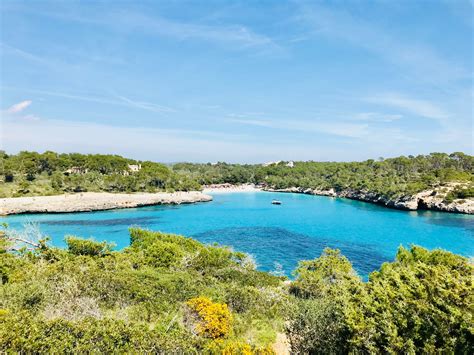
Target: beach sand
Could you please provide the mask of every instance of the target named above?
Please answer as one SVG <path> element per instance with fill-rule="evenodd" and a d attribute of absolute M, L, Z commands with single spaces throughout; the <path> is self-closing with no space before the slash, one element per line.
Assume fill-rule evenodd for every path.
<path fill-rule="evenodd" d="M 121 208 L 128 208 L 164 204 L 182 204 L 211 201 L 213 197 L 198 191 L 190 191 L 192 192 L 158 193 L 135 193 L 131 194 L 86 192 L 82 193 L 50 196 L 17 197 L 18 198 L 4 198 L 0 199 L 0 215 L 5 215 L 25 213 L 57 213 L 80 212 L 107 210 Z"/>
<path fill-rule="evenodd" d="M 252 184 L 235 185 L 229 184 L 216 184 L 212 185 L 204 186 L 203 193 L 209 193 L 213 194 L 220 193 L 224 193 L 247 192 L 252 192 L 261 191 L 261 189 Z"/>

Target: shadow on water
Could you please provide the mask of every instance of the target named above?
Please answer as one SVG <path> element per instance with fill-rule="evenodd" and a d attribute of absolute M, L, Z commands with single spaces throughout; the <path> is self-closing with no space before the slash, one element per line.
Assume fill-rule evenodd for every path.
<path fill-rule="evenodd" d="M 339 199 L 338 202 L 365 212 L 375 213 L 382 213 L 389 214 L 387 213 L 400 214 L 408 214 L 416 218 L 421 218 L 425 223 L 442 226 L 460 228 L 470 231 L 474 234 L 474 216 L 470 215 L 450 213 L 435 211 L 421 210 L 413 211 L 401 210 L 361 201 L 346 199 Z"/>
<path fill-rule="evenodd" d="M 446 215 L 439 215 L 440 212 L 423 211 L 419 214 L 424 220 L 425 223 L 442 226 L 460 228 L 464 229 L 470 232 L 474 237 L 474 216 L 470 215 L 458 215 L 452 214 L 448 216 Z"/>
<path fill-rule="evenodd" d="M 103 219 L 99 219 L 95 220 L 91 219 L 72 220 L 57 220 L 41 221 L 40 223 L 44 225 L 69 226 L 114 226 L 123 225 L 127 226 L 134 225 L 140 225 L 142 226 L 155 224 L 160 217 L 137 217 L 135 218 L 125 218 Z"/>
<path fill-rule="evenodd" d="M 328 247 L 340 249 L 342 254 L 346 256 L 353 264 L 358 273 L 365 278 L 371 272 L 379 268 L 382 263 L 390 259 L 376 251 L 376 247 L 369 244 L 338 241 L 314 237 L 292 232 L 283 228 L 267 227 L 238 227 L 213 230 L 191 236 L 202 242 L 209 243 L 217 242 L 222 245 L 231 245 L 237 250 L 258 256 L 256 260 L 260 270 L 270 271 L 275 269 L 275 263 L 281 264 L 285 273 L 290 276 L 300 260 L 313 259 L 321 254 L 324 248 Z"/>

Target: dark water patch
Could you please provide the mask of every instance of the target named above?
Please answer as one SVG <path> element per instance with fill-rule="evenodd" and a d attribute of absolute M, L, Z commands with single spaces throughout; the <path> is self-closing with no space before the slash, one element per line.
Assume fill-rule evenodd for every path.
<path fill-rule="evenodd" d="M 270 271 L 275 269 L 275 263 L 279 263 L 289 277 L 300 260 L 308 260 L 320 256 L 325 247 L 336 248 L 351 261 L 360 275 L 365 277 L 371 272 L 379 268 L 381 264 L 389 259 L 377 251 L 375 246 L 368 244 L 334 240 L 323 238 L 311 237 L 307 235 L 292 232 L 284 228 L 266 227 L 239 227 L 213 230 L 191 236 L 202 242 L 209 243 L 217 242 L 222 245 L 232 245 L 234 249 L 254 255 L 260 270 Z"/>
<path fill-rule="evenodd" d="M 389 207 L 382 203 L 371 202 L 353 199 L 345 198 L 338 198 L 338 202 L 343 204 L 357 209 L 363 211 L 373 213 L 392 213 L 405 214 L 409 212 L 414 212 L 405 210 Z"/>
<path fill-rule="evenodd" d="M 459 215 L 439 216 L 440 213 L 447 213 L 445 212 L 437 212 L 434 216 L 432 212 L 424 212 L 421 216 L 425 222 L 425 223 L 442 226 L 460 228 L 464 229 L 470 232 L 474 237 L 474 216 L 468 215 Z"/>
<path fill-rule="evenodd" d="M 142 226 L 155 224 L 160 217 L 153 217 L 147 216 L 149 217 L 118 218 L 108 219 L 92 219 L 70 220 L 57 220 L 43 221 L 39 222 L 44 225 L 70 226 L 115 226 L 122 225 L 131 226 L 133 225 Z"/>

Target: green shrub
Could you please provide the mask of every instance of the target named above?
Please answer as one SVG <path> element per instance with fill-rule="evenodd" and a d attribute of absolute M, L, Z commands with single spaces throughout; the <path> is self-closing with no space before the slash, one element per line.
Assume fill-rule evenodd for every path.
<path fill-rule="evenodd" d="M 226 302 L 230 307 L 234 311 L 238 313 L 244 313 L 253 308 L 259 303 L 261 295 L 260 291 L 254 287 L 250 286 L 242 286 L 236 285 L 231 287 L 227 291 L 226 298 Z"/>
<path fill-rule="evenodd" d="M 351 288 L 355 289 L 360 286 L 361 281 L 354 271 L 350 262 L 347 258 L 341 255 L 339 250 L 326 248 L 320 257 L 314 260 L 300 262 L 298 267 L 295 271 L 296 280 L 291 284 L 291 292 L 300 297 L 307 298 L 314 298 L 323 297 L 329 295 L 338 296 L 341 290 L 349 289 Z"/>
<path fill-rule="evenodd" d="M 92 239 L 88 240 L 71 236 L 66 236 L 65 240 L 67 244 L 69 252 L 74 255 L 99 256 L 103 256 L 109 254 L 114 247 L 114 243 L 102 242 L 98 242 Z"/>
<path fill-rule="evenodd" d="M 474 348 L 473 310 L 472 306 L 474 301 L 473 282 L 474 267 L 466 258 L 441 250 L 430 251 L 416 246 L 408 250 L 400 248 L 397 254 L 396 261 L 392 263 L 385 263 L 380 270 L 371 274 L 369 281 L 365 286 L 367 295 L 359 303 L 363 316 L 355 319 L 353 326 L 353 343 L 358 345 L 360 351 L 372 351 L 376 349 L 385 349 L 389 352 L 456 353 L 471 353 Z M 365 344 L 361 341 L 365 339 Z"/>
<path fill-rule="evenodd" d="M 445 197 L 444 202 L 449 203 L 453 202 L 454 200 L 459 199 L 474 198 L 474 186 L 469 186 L 471 187 L 458 187 L 447 193 Z"/>
<path fill-rule="evenodd" d="M 178 265 L 181 261 L 184 255 L 183 251 L 176 245 L 172 243 L 164 242 L 157 240 L 155 242 L 148 246 L 144 249 L 145 261 L 147 264 L 156 267 L 164 267 L 168 268 L 172 266 Z"/>
<path fill-rule="evenodd" d="M 348 353 L 350 333 L 342 305 L 327 298 L 319 299 L 300 300 L 296 309 L 286 327 L 286 331 L 291 347 L 292 352 L 296 354 L 343 354 Z"/>
<path fill-rule="evenodd" d="M 177 331 L 173 330 L 167 334 L 150 330 L 147 326 L 139 324 L 128 324 L 120 320 L 104 319 L 100 320 L 89 319 L 79 322 L 69 322 L 60 319 L 49 321 L 31 319 L 31 315 L 25 312 L 14 315 L 0 317 L 0 352 L 43 353 L 149 353 L 191 353 L 199 346 L 194 341 L 192 336 L 183 329 Z"/>

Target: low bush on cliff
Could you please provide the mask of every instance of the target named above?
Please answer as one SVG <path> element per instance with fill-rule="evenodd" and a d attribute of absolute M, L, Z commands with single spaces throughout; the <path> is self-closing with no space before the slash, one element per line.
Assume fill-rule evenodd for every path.
<path fill-rule="evenodd" d="M 474 198 L 474 185 L 470 185 L 472 186 L 464 187 L 457 187 L 445 195 L 445 202 L 450 203 L 454 201 L 459 199 L 463 199 Z"/>

